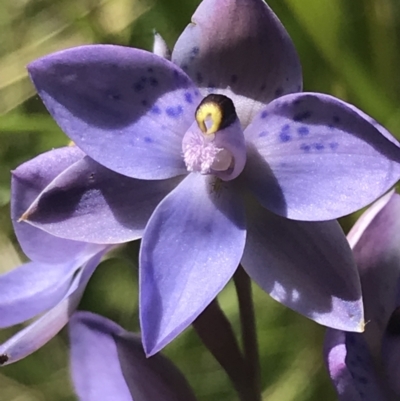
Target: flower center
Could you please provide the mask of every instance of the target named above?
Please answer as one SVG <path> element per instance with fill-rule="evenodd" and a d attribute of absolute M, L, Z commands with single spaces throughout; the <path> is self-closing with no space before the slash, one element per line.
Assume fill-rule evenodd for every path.
<path fill-rule="evenodd" d="M 186 133 L 182 142 L 183 157 L 188 171 L 193 172 L 198 172 L 202 174 L 213 174 L 224 180 L 230 180 L 236 177 L 243 170 L 245 159 L 245 147 L 243 134 L 233 103 L 230 99 L 223 95 L 211 94 L 203 99 L 196 110 L 195 117 L 195 121 Z"/>

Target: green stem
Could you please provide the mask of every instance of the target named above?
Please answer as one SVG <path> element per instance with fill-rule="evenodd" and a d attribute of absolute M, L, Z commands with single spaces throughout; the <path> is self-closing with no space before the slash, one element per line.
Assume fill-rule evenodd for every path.
<path fill-rule="evenodd" d="M 237 341 L 235 334 L 229 321 L 220 307 L 216 298 L 202 313 L 193 323 L 193 327 L 204 344 L 227 373 L 235 388 L 241 401 L 260 401 L 254 393 L 253 385 L 246 371 L 246 364 Z"/>
<path fill-rule="evenodd" d="M 243 341 L 244 355 L 246 367 L 246 372 L 248 372 L 248 377 L 252 385 L 254 397 L 250 400 L 261 401 L 260 365 L 256 327 L 253 298 L 250 278 L 240 265 L 234 276 L 234 281 L 238 298 L 240 315 L 241 327 Z"/>

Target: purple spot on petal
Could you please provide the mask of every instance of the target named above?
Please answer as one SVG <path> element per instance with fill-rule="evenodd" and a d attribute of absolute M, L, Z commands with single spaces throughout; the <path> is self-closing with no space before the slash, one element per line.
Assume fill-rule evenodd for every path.
<path fill-rule="evenodd" d="M 268 132 L 267 131 L 263 131 L 259 133 L 259 137 L 264 137 L 268 135 Z"/>
<path fill-rule="evenodd" d="M 182 67 L 182 71 L 183 69 L 186 73 L 188 70 L 188 65 L 186 64 L 184 65 L 182 65 L 181 69 Z"/>
<path fill-rule="evenodd" d="M 316 150 L 322 150 L 324 149 L 324 145 L 320 143 L 316 143 L 313 145 Z"/>
<path fill-rule="evenodd" d="M 201 84 L 203 81 L 203 77 L 201 73 L 199 72 L 197 72 L 196 75 L 196 79 L 199 84 Z"/>
<path fill-rule="evenodd" d="M 230 79 L 233 84 L 237 82 L 238 78 L 236 74 L 232 74 L 234 75 L 231 75 L 231 79 Z"/>
<path fill-rule="evenodd" d="M 339 117 L 335 115 L 334 117 L 333 115 L 333 119 L 334 123 L 339 123 L 340 122 L 340 118 Z"/>
<path fill-rule="evenodd" d="M 150 67 L 146 70 L 150 73 L 153 73 L 153 68 Z"/>
<path fill-rule="evenodd" d="M 169 117 L 175 118 L 182 114 L 183 110 L 182 106 L 180 105 L 176 106 L 172 106 L 165 109 L 166 113 Z"/>
<path fill-rule="evenodd" d="M 144 88 L 144 84 L 141 82 L 135 82 L 137 83 L 133 84 L 133 88 L 135 92 L 138 92 L 143 90 Z"/>
<path fill-rule="evenodd" d="M 161 109 L 156 105 L 155 105 L 151 108 L 150 112 L 154 114 L 158 114 L 157 115 L 161 114 Z"/>
<path fill-rule="evenodd" d="M 185 97 L 185 101 L 188 103 L 193 103 L 193 98 L 191 93 L 189 92 L 185 92 L 184 97 Z"/>
<path fill-rule="evenodd" d="M 147 143 L 152 143 L 153 141 L 154 140 L 150 137 L 146 136 L 145 138 L 144 136 L 144 141 Z"/>
<path fill-rule="evenodd" d="M 158 80 L 152 77 L 150 79 L 150 85 L 154 87 L 157 86 L 158 86 L 159 83 Z"/>
<path fill-rule="evenodd" d="M 289 134 L 289 125 L 285 125 L 282 129 L 279 135 L 281 142 L 287 142 L 291 140 L 291 136 Z"/>
<path fill-rule="evenodd" d="M 305 152 L 309 152 L 311 148 L 310 147 L 310 146 L 305 144 L 301 144 L 300 149 Z"/>
<path fill-rule="evenodd" d="M 311 112 L 309 111 L 303 111 L 305 112 L 301 112 L 294 115 L 293 120 L 299 122 L 303 121 L 311 117 Z"/>
<path fill-rule="evenodd" d="M 193 55 L 195 55 L 199 54 L 199 47 L 195 46 L 197 47 L 193 47 L 191 51 Z"/>
<path fill-rule="evenodd" d="M 141 101 L 141 103 L 143 106 L 147 106 L 148 105 L 148 101 L 145 99 Z"/>
<path fill-rule="evenodd" d="M 268 116 L 268 112 L 267 111 L 263 111 L 261 114 L 261 118 L 263 119 L 267 117 Z"/>
<path fill-rule="evenodd" d="M 333 142 L 329 144 L 330 149 L 335 150 L 338 148 L 339 144 L 337 142 Z"/>
<path fill-rule="evenodd" d="M 309 128 L 305 126 L 302 126 L 298 128 L 297 131 L 298 132 L 300 136 L 307 136 L 309 133 Z"/>
<path fill-rule="evenodd" d="M 184 85 L 188 83 L 188 79 L 185 75 L 180 72 L 180 70 L 174 70 L 173 73 L 173 77 L 176 82 L 180 85 Z M 158 83 L 157 81 L 157 83 L 156 86 Z"/>
<path fill-rule="evenodd" d="M 262 86 L 261 84 L 260 91 L 264 91 L 266 88 L 266 84 L 263 84 Z"/>
<path fill-rule="evenodd" d="M 328 124 L 328 128 L 331 130 L 334 130 L 335 128 L 336 127 L 332 124 Z"/>
<path fill-rule="evenodd" d="M 140 80 L 143 84 L 144 83 L 147 81 L 147 78 L 143 76 L 140 78 Z"/>

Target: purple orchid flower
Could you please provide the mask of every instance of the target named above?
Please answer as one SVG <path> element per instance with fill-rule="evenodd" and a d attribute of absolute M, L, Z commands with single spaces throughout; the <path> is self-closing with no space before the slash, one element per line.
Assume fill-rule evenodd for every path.
<path fill-rule="evenodd" d="M 400 353 L 400 246 L 400 195 L 391 192 L 378 201 L 365 212 L 350 232 L 348 237 L 353 249 L 356 262 L 360 272 L 366 321 L 365 332 L 361 334 L 328 329 L 325 340 L 325 359 L 332 380 L 341 401 L 391 401 L 398 400 L 400 396 L 400 387 L 399 383 L 400 367 L 399 363 Z"/>
<path fill-rule="evenodd" d="M 69 317 L 77 307 L 89 279 L 106 251 L 110 249 L 110 245 L 98 245 L 58 238 L 27 224 L 18 224 L 17 219 L 39 194 L 58 174 L 85 155 L 79 149 L 70 147 L 51 151 L 23 164 L 13 172 L 11 213 L 17 237 L 22 248 L 31 261 L 7 273 L 0 276 L 0 328 L 8 327 L 28 320 L 40 314 L 42 316 L 21 330 L 0 346 L 0 365 L 10 364 L 27 356 L 42 346 L 59 332 L 68 321 Z"/>
<path fill-rule="evenodd" d="M 196 398 L 181 372 L 166 358 L 159 354 L 147 359 L 144 353 L 140 337 L 123 329 L 113 322 L 103 317 L 87 312 L 78 312 L 73 315 L 69 324 L 71 347 L 71 365 L 73 382 L 80 401 L 94 401 L 98 400 L 109 401 L 145 401 L 152 400 L 175 401 L 195 401 Z"/>
<path fill-rule="evenodd" d="M 40 96 L 57 123 L 88 156 L 77 162 L 53 180 L 23 214 L 23 220 L 54 235 L 69 239 L 97 243 L 120 243 L 143 236 L 140 255 L 140 313 L 144 345 L 147 355 L 157 352 L 192 322 L 228 282 L 240 262 L 254 280 L 275 299 L 322 324 L 339 329 L 359 331 L 363 330 L 363 315 L 359 280 L 350 249 L 337 222 L 331 220 L 365 206 L 390 188 L 400 177 L 400 149 L 395 139 L 382 127 L 353 106 L 330 96 L 316 93 L 295 93 L 302 89 L 301 69 L 297 54 L 287 33 L 271 9 L 262 0 L 204 0 L 172 50 L 172 62 L 142 50 L 108 45 L 83 46 L 59 52 L 35 61 L 28 66 L 29 72 Z M 128 191 L 124 184 L 101 180 L 103 168 L 135 180 Z M 129 201 L 134 205 L 134 216 L 119 206 Z"/>

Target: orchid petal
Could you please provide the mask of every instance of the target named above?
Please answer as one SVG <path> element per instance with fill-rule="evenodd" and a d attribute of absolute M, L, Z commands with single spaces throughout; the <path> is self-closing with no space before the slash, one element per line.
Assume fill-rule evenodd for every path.
<path fill-rule="evenodd" d="M 60 126 L 82 150 L 95 160 L 114 171 L 131 177 L 145 179 L 162 179 L 171 177 L 187 172 L 181 156 L 181 139 L 187 128 L 191 125 L 200 96 L 195 86 L 185 74 L 172 63 L 153 54 L 142 50 L 109 45 L 89 45 L 65 50 L 37 60 L 28 66 L 31 77 L 42 99 L 50 113 Z"/>
<path fill-rule="evenodd" d="M 254 122 L 244 131 L 249 148 L 248 160 L 244 174 L 245 178 L 261 203 L 270 210 L 285 217 L 300 220 L 330 220 L 350 213 L 368 204 L 380 196 L 396 183 L 400 176 L 400 148 L 394 142 L 387 139 L 391 134 L 382 135 L 378 129 L 364 118 L 365 114 L 357 112 L 356 108 L 328 95 L 307 93 L 285 96 L 273 102 L 254 118 Z"/>
<path fill-rule="evenodd" d="M 0 287 L 2 290 L 0 293 L 0 328 L 8 327 L 23 322 L 52 307 L 58 303 L 64 297 L 68 290 L 74 273 L 80 265 L 76 263 L 69 263 L 58 265 L 51 265 L 34 262 L 30 262 L 0 276 Z"/>
<path fill-rule="evenodd" d="M 77 312 L 71 319 L 69 326 L 71 345 L 71 360 L 73 381 L 77 393 L 81 401 L 115 401 L 145 401 L 152 400 L 175 401 L 195 401 L 195 396 L 181 373 L 168 359 L 160 355 L 147 359 L 142 348 L 140 337 L 126 331 L 113 322 L 100 316 L 87 312 Z"/>
<path fill-rule="evenodd" d="M 245 243 L 244 212 L 240 197 L 230 183 L 215 182 L 215 178 L 192 173 L 186 178 L 157 207 L 146 228 L 141 247 L 140 258 L 140 280 L 141 322 L 145 350 L 148 355 L 156 353 L 187 327 L 215 297 L 231 278 L 240 261 Z"/>
<path fill-rule="evenodd" d="M 363 337 L 361 334 L 349 333 L 328 329 L 325 339 L 324 353 L 325 355 L 325 362 L 332 381 L 339 396 L 339 401 L 387 401 L 378 385 L 377 379 L 374 372 L 373 364 Z"/>
<path fill-rule="evenodd" d="M 247 126 L 256 113 L 267 103 L 284 94 L 301 91 L 302 85 L 301 66 L 294 46 L 285 29 L 271 9 L 264 2 L 257 0 L 203 0 L 194 14 L 190 23 L 179 38 L 172 53 L 172 61 L 181 67 L 194 80 L 205 95 L 211 92 L 225 94 L 233 100 L 243 127 Z"/>
<path fill-rule="evenodd" d="M 109 248 L 104 248 L 103 251 L 99 252 L 88 261 L 83 268 L 79 270 L 72 281 L 68 291 L 61 301 L 32 323 L 20 331 L 0 346 L 0 365 L 8 365 L 26 357 L 40 348 L 53 338 L 68 322 L 69 318 L 76 309 L 79 303 L 85 289 L 88 281 L 101 260 L 101 258 Z"/>
<path fill-rule="evenodd" d="M 29 161 L 19 166 L 13 173 L 11 187 L 12 194 L 11 199 L 11 215 L 16 235 L 21 246 L 25 254 L 32 260 L 44 263 L 54 263 L 58 264 L 70 261 L 73 255 L 79 256 L 79 254 L 86 252 L 89 245 L 74 241 L 69 241 L 55 237 L 22 221 L 19 220 L 22 215 L 39 194 L 55 177 L 74 163 L 84 157 L 84 153 L 76 147 L 64 147 L 66 148 L 55 149 L 40 155 Z"/>
<path fill-rule="evenodd" d="M 248 231 L 242 265 L 253 280 L 279 302 L 325 326 L 352 331 L 362 331 L 364 326 L 363 319 L 363 308 L 358 273 L 352 257 L 351 250 L 337 221 L 317 222 L 304 222 L 289 220 L 276 215 L 263 208 L 256 202 L 249 199 L 247 206 Z"/>
<path fill-rule="evenodd" d="M 133 179 L 114 172 L 106 168 L 86 156 L 74 164 L 58 176 L 46 187 L 23 215 L 23 219 L 33 225 L 59 237 L 94 243 L 121 243 L 137 239 L 141 237 L 147 222 L 157 205 L 180 181 L 182 177 L 177 177 L 166 180 L 155 180 L 149 181 Z"/>
<path fill-rule="evenodd" d="M 381 351 L 381 342 L 391 315 L 396 306 L 397 283 L 400 276 L 400 195 L 391 192 L 366 211 L 348 235 L 353 241 L 353 252 L 360 274 L 365 312 L 365 319 L 369 323 L 365 335 L 374 356 L 379 355 Z"/>

